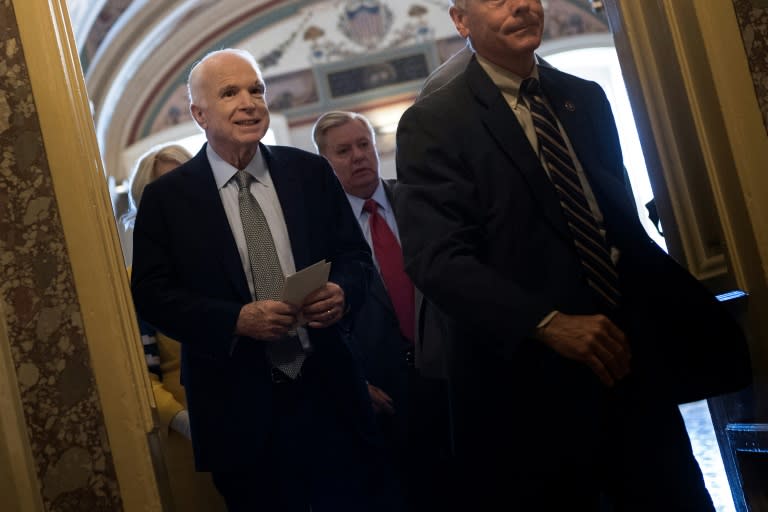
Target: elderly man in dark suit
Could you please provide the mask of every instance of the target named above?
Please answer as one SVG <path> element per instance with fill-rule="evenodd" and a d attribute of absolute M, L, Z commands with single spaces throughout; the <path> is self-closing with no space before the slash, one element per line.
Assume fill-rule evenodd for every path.
<path fill-rule="evenodd" d="M 417 287 L 451 319 L 447 346 L 456 449 L 464 465 L 463 499 L 477 510 L 545 510 L 702 511 L 713 510 L 676 404 L 740 388 L 750 381 L 749 359 L 741 330 L 709 293 L 650 240 L 639 223 L 626 182 L 616 127 L 605 95 L 598 85 L 536 64 L 534 52 L 541 42 L 544 12 L 539 0 L 456 0 L 449 11 L 459 33 L 470 40 L 476 53 L 460 75 L 410 108 L 401 118 L 397 138 L 398 185 L 395 202 L 407 270 Z"/>
<path fill-rule="evenodd" d="M 381 179 L 379 158 L 374 130 L 367 118 L 356 112 L 332 111 L 322 115 L 314 125 L 313 136 L 317 151 L 330 162 L 346 194 L 348 202 L 373 252 L 377 273 L 371 281 L 370 294 L 350 324 L 349 343 L 361 362 L 379 425 L 384 433 L 401 480 L 405 484 L 410 510 L 443 510 L 438 500 L 442 493 L 434 486 L 446 470 L 446 458 L 449 448 L 445 381 L 441 377 L 441 361 L 435 361 L 432 347 L 439 342 L 436 327 L 429 319 L 433 314 L 404 271 L 397 224 L 392 206 L 392 183 Z"/>
<path fill-rule="evenodd" d="M 135 224 L 132 289 L 138 313 L 152 325 L 182 343 L 182 379 L 187 394 L 196 468 L 209 472 L 231 511 L 275 510 L 286 511 L 355 511 L 372 509 L 367 502 L 366 462 L 368 442 L 375 426 L 362 376 L 342 337 L 339 323 L 356 311 L 366 292 L 371 270 L 370 251 L 345 203 L 343 192 L 327 161 L 315 155 L 289 147 L 268 147 L 260 143 L 269 125 L 264 82 L 254 58 L 242 50 L 224 50 L 210 53 L 192 68 L 189 79 L 191 113 L 209 141 L 193 159 L 147 186 Z M 285 276 L 324 259 L 332 264 L 329 281 L 308 295 L 302 304 L 289 304 L 280 299 Z"/>

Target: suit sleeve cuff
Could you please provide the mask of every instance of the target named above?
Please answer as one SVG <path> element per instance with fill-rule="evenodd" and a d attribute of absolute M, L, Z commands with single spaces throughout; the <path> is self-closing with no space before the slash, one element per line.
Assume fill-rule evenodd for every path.
<path fill-rule="evenodd" d="M 559 312 L 560 311 L 554 310 L 548 314 L 537 324 L 536 328 L 539 329 L 546 327 L 551 321 Z"/>

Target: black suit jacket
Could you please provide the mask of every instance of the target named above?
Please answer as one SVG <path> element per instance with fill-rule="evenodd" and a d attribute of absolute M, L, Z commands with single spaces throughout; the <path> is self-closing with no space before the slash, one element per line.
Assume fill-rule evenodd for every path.
<path fill-rule="evenodd" d="M 458 420 L 470 423 L 469 435 L 480 436 L 490 428 L 507 442 L 526 420 L 542 425 L 569 419 L 573 446 L 586 446 L 581 455 L 587 456 L 604 389 L 587 368 L 565 359 L 531 338 L 538 322 L 554 309 L 569 314 L 602 314 L 583 279 L 580 262 L 554 190 L 536 154 L 498 88 L 473 57 L 463 74 L 411 107 L 400 120 L 397 137 L 398 190 L 396 206 L 407 271 L 428 299 L 444 312 L 448 323 L 447 355 Z M 628 334 L 633 352 L 633 383 L 669 402 L 687 401 L 743 387 L 751 380 L 746 343 L 739 328 L 712 296 L 646 236 L 628 191 L 617 132 L 608 101 L 597 84 L 539 66 L 541 85 L 570 139 L 603 212 L 610 243 L 621 251 L 619 267 L 624 305 L 613 317 Z M 559 438 L 569 447 L 553 456 L 561 458 L 570 449 L 568 434 Z"/>
<path fill-rule="evenodd" d="M 204 147 L 194 158 L 146 187 L 135 224 L 132 287 L 135 304 L 140 317 L 182 343 L 182 377 L 188 399 L 196 464 L 199 470 L 228 471 L 252 466 L 261 460 L 270 425 L 271 393 L 270 367 L 262 341 L 232 336 L 241 307 L 252 300 L 236 245 L 213 176 Z M 332 263 L 330 280 L 341 286 L 353 313 L 364 298 L 371 269 L 370 252 L 336 179 L 326 160 L 295 148 L 261 146 L 284 214 L 297 271 L 324 258 Z M 328 361 L 328 407 L 340 406 L 351 421 L 359 421 L 360 433 L 370 432 L 370 406 L 361 376 L 336 326 L 325 329 L 307 329 L 315 351 L 312 356 Z"/>

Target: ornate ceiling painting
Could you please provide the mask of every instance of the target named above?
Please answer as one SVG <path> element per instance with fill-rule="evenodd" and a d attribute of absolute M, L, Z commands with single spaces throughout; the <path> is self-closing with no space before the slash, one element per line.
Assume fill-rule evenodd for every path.
<path fill-rule="evenodd" d="M 185 87 L 186 77 L 192 64 L 209 51 L 225 47 L 238 47 L 251 51 L 260 63 L 268 86 L 267 95 L 270 108 L 285 115 L 293 126 L 312 122 L 319 113 L 330 108 L 365 109 L 414 97 L 425 75 L 463 46 L 448 16 L 449 0 L 175 0 L 91 0 L 99 9 L 98 16 L 86 9 L 87 0 L 69 0 L 87 83 L 96 114 L 97 129 L 108 173 L 122 179 L 125 169 L 119 169 L 119 152 L 146 137 L 190 122 Z M 609 30 L 604 18 L 591 12 L 588 0 L 547 0 L 545 40 Z"/>

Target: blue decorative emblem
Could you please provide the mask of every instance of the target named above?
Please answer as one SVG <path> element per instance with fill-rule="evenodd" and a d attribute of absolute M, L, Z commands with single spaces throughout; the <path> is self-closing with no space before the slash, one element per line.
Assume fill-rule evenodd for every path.
<path fill-rule="evenodd" d="M 345 5 L 339 20 L 338 28 L 345 36 L 356 43 L 369 49 L 375 48 L 389 31 L 392 25 L 393 17 L 391 10 L 379 0 L 348 0 Z"/>

